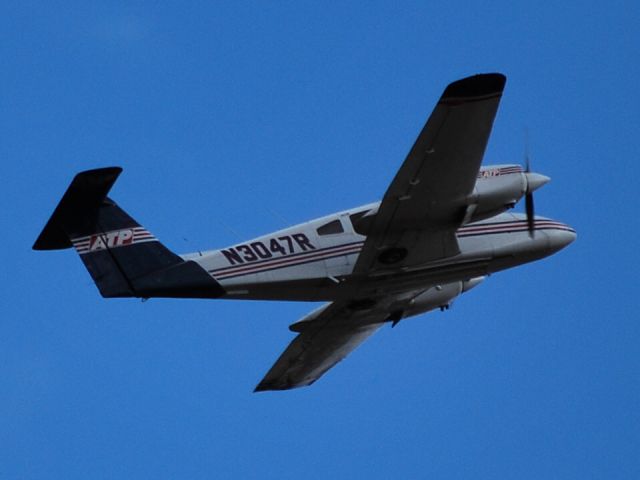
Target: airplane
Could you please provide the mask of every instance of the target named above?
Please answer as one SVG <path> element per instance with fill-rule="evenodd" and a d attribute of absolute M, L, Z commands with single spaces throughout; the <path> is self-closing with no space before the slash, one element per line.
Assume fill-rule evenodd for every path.
<path fill-rule="evenodd" d="M 481 166 L 490 133 L 507 78 L 498 72 L 465 77 L 448 85 L 381 201 L 335 213 L 222 249 L 176 255 L 107 196 L 122 170 L 118 167 L 100 168 L 77 173 L 32 248 L 38 250 L 75 248 L 103 297 L 238 299 L 321 301 L 326 303 L 289 327 L 296 336 L 253 391 L 284 390 L 311 385 L 383 325 L 395 325 L 400 321 L 438 308 L 446 310 L 455 298 L 480 284 L 488 275 L 552 255 L 576 240 L 576 231 L 568 225 L 534 214 L 533 192 L 551 180 L 546 176 L 530 171 L 528 156 L 525 169 L 516 164 Z M 509 212 L 524 196 L 525 214 Z"/>

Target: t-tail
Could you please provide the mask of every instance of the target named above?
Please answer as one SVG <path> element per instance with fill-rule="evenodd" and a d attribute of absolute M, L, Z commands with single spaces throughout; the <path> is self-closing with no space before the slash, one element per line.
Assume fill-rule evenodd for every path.
<path fill-rule="evenodd" d="M 103 297 L 132 297 L 217 298 L 224 294 L 222 287 L 199 265 L 193 261 L 186 261 L 168 249 L 107 196 L 122 170 L 118 166 L 81 172 L 76 175 L 34 245 L 33 250 L 49 250 L 75 248 Z"/>

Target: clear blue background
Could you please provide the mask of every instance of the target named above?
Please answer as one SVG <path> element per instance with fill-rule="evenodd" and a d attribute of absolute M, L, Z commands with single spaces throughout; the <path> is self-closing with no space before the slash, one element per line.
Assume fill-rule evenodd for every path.
<path fill-rule="evenodd" d="M 446 2 L 68 2 L 4 1 L 0 7 L 0 154 L 2 159 L 0 319 L 0 478 L 600 478 L 640 479 L 640 327 L 638 291 L 638 183 L 640 4 L 634 1 L 582 2 Z M 444 313 L 437 312 L 384 329 L 312 387 L 289 392 L 253 394 L 252 389 L 293 336 L 286 327 L 316 305 L 291 303 L 102 299 L 73 251 L 33 252 L 31 246 L 75 172 L 89 168 L 119 164 L 125 168 L 112 196 L 171 249 L 182 252 L 219 247 L 381 197 L 447 82 L 487 70 L 504 72 L 509 78 L 484 163 L 521 163 L 527 126 L 534 169 L 553 178 L 536 196 L 537 212 L 571 224 L 580 235 L 573 245 L 551 258 L 491 277 Z"/>

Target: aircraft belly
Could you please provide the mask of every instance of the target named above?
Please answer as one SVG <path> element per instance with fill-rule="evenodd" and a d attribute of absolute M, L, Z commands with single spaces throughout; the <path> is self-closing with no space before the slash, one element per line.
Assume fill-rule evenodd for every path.
<path fill-rule="evenodd" d="M 358 257 L 358 254 L 352 254 L 348 255 L 345 255 L 338 257 L 325 260 L 326 273 L 328 277 L 336 279 L 350 275 L 352 273 L 354 264 Z"/>
<path fill-rule="evenodd" d="M 394 295 L 413 290 L 425 289 L 435 286 L 455 282 L 464 281 L 469 279 L 486 275 L 488 271 L 488 266 L 491 259 L 487 257 L 471 259 L 471 258 L 464 259 L 456 257 L 458 261 L 447 264 L 430 265 L 412 271 L 379 276 L 366 280 L 360 289 L 361 294 L 371 296 Z"/>
<path fill-rule="evenodd" d="M 235 299 L 294 301 L 333 301 L 339 298 L 342 290 L 340 285 L 325 277 L 320 278 L 313 278 L 265 283 L 244 283 L 224 286 L 226 293 L 224 298 Z"/>
<path fill-rule="evenodd" d="M 290 281 L 304 280 L 314 278 L 321 278 L 326 277 L 326 270 L 323 260 L 302 265 L 274 268 L 256 273 L 243 273 L 230 277 L 223 277 L 218 280 L 223 286 L 251 283 L 268 283 L 292 280 Z"/>
<path fill-rule="evenodd" d="M 331 258 L 324 261 L 325 264 L 326 274 L 331 277 L 335 277 L 343 275 L 348 272 L 349 262 L 347 256 L 343 255 L 338 257 Z"/>

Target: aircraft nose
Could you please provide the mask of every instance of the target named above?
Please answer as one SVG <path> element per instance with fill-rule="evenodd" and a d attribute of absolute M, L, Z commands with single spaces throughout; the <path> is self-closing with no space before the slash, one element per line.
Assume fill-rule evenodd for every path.
<path fill-rule="evenodd" d="M 564 248 L 573 242 L 577 237 L 575 230 L 568 226 L 564 225 L 560 228 L 545 231 L 548 237 L 549 247 L 552 253 L 554 253 Z"/>

